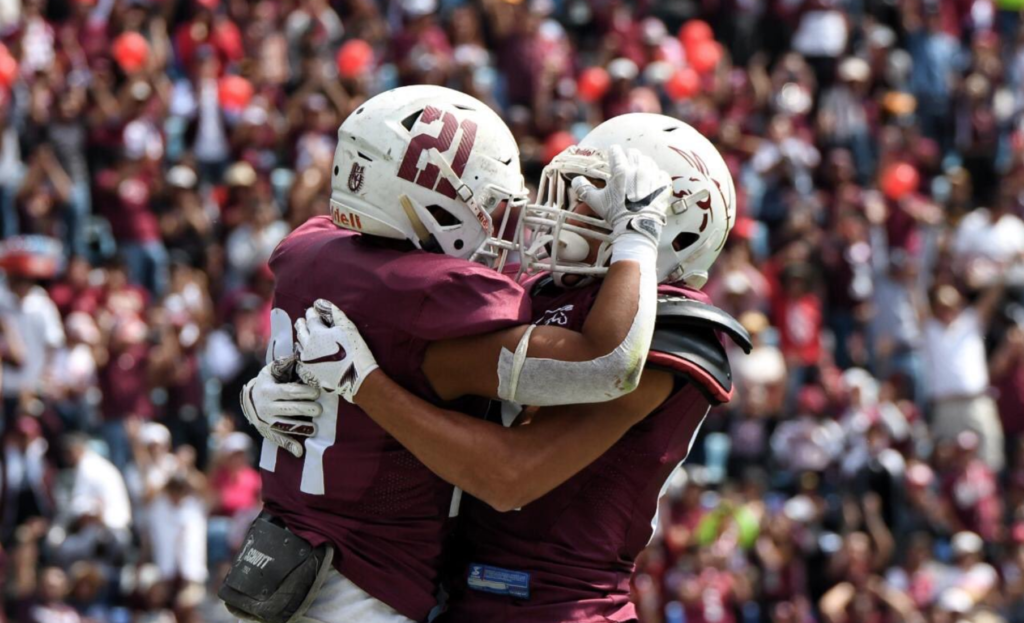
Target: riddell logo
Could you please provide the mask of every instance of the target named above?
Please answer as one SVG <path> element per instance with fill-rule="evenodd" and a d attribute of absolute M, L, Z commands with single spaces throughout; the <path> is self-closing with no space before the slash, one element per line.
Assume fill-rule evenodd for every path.
<path fill-rule="evenodd" d="M 332 206 L 331 210 L 332 214 L 332 219 L 335 224 L 343 228 L 361 231 L 363 228 L 360 217 L 356 214 L 344 211 L 336 207 Z"/>
<path fill-rule="evenodd" d="M 472 212 L 484 230 L 490 235 L 493 231 L 492 224 L 485 212 L 478 207 L 471 205 Z"/>

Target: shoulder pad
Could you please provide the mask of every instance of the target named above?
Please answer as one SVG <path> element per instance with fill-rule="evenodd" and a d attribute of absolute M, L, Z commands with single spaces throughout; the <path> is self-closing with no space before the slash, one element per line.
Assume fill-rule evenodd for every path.
<path fill-rule="evenodd" d="M 748 333 L 735 319 L 717 308 L 697 301 L 676 297 L 660 297 L 658 307 L 657 320 L 648 361 L 650 367 L 686 377 L 697 385 L 712 404 L 720 404 L 730 401 L 733 391 L 731 369 L 726 351 L 718 337 L 718 331 L 725 333 L 745 352 L 750 352 L 752 345 Z"/>
<path fill-rule="evenodd" d="M 751 338 L 748 333 L 739 322 L 727 313 L 716 307 L 695 300 L 672 296 L 659 296 L 657 311 L 657 327 L 662 328 L 684 326 L 707 328 L 727 334 L 744 352 L 749 354 L 752 348 Z"/>

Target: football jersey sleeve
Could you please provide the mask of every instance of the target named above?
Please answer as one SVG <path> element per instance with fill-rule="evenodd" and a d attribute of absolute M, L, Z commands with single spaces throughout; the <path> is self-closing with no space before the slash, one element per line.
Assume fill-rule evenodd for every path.
<path fill-rule="evenodd" d="M 508 277 L 486 267 L 460 262 L 450 262 L 444 275 L 423 292 L 419 308 L 415 313 L 410 332 L 420 338 L 429 341 L 448 339 L 480 334 L 529 323 L 530 319 L 530 299 L 522 287 Z"/>

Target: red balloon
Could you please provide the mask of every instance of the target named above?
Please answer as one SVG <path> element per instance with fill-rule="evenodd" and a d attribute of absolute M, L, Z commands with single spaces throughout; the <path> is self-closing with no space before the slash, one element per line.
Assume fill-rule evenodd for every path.
<path fill-rule="evenodd" d="M 678 35 L 680 40 L 688 50 L 693 45 L 702 41 L 713 40 L 713 33 L 712 29 L 708 23 L 702 20 L 689 20 L 681 27 Z"/>
<path fill-rule="evenodd" d="M 212 40 L 216 48 L 227 58 L 233 60 L 241 60 L 245 55 L 241 33 L 236 25 L 233 22 L 225 21 L 216 24 L 213 31 Z"/>
<path fill-rule="evenodd" d="M 342 45 L 337 54 L 336 61 L 339 75 L 344 78 L 354 78 L 360 76 L 371 67 L 374 59 L 374 53 L 372 48 L 367 42 L 357 39 L 353 39 Z"/>
<path fill-rule="evenodd" d="M 721 46 L 717 41 L 711 40 L 705 40 L 693 44 L 686 49 L 688 62 L 690 66 L 698 72 L 703 74 L 712 70 L 718 65 L 722 58 L 722 50 Z"/>
<path fill-rule="evenodd" d="M 560 131 L 549 135 L 545 142 L 543 156 L 543 161 L 545 165 L 551 162 L 556 156 L 569 147 L 578 143 L 572 134 L 566 131 Z"/>
<path fill-rule="evenodd" d="M 16 80 L 18 72 L 18 63 L 9 53 L 5 47 L 0 50 L 0 87 L 9 88 Z"/>
<path fill-rule="evenodd" d="M 254 94 L 254 89 L 251 83 L 243 77 L 234 75 L 227 75 L 220 79 L 218 90 L 219 100 L 222 107 L 228 110 L 235 111 L 240 111 L 248 105 Z"/>
<path fill-rule="evenodd" d="M 886 168 L 882 175 L 881 187 L 885 195 L 893 200 L 898 200 L 910 193 L 916 191 L 920 182 L 920 175 L 914 166 L 905 162 L 899 162 Z"/>
<path fill-rule="evenodd" d="M 136 72 L 144 66 L 149 56 L 149 44 L 141 34 L 133 32 L 126 32 L 118 37 L 113 44 L 112 53 L 114 58 L 124 72 Z"/>
<path fill-rule="evenodd" d="M 607 71 L 601 67 L 591 67 L 586 69 L 580 74 L 577 84 L 577 93 L 581 101 L 589 103 L 594 102 L 602 98 L 610 87 L 611 80 Z"/>
<path fill-rule="evenodd" d="M 666 81 L 665 86 L 666 92 L 672 99 L 677 101 L 688 99 L 697 93 L 700 88 L 700 77 L 694 69 L 685 68 L 678 71 Z"/>

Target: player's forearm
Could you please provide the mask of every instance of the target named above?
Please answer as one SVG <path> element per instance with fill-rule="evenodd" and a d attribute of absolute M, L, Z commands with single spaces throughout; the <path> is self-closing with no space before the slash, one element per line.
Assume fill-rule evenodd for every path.
<path fill-rule="evenodd" d="M 413 395 L 378 370 L 365 379 L 355 400 L 360 407 L 437 475 L 501 511 L 520 507 L 551 491 L 596 459 L 609 448 L 634 424 L 656 408 L 671 392 L 672 378 L 663 373 L 653 372 L 645 376 L 645 382 L 638 391 L 614 402 L 549 408 L 541 411 L 530 425 L 507 428 L 460 413 L 439 408 Z"/>
<path fill-rule="evenodd" d="M 580 332 L 573 331 L 554 326 L 540 326 L 532 333 L 530 345 L 530 356 L 568 361 L 587 361 L 608 355 L 624 341 L 638 313 L 641 279 L 640 265 L 636 262 L 624 261 L 612 265 L 603 281 L 597 297 Z"/>
<path fill-rule="evenodd" d="M 501 426 L 460 413 L 440 408 L 419 398 L 396 383 L 380 369 L 370 374 L 363 382 L 354 402 L 377 423 L 411 452 L 428 468 L 442 479 L 495 506 L 501 506 L 501 483 L 507 482 L 513 466 L 508 458 L 510 453 L 500 435 L 504 431 Z"/>
<path fill-rule="evenodd" d="M 544 425 L 529 425 L 510 429 L 457 412 L 441 409 L 409 393 L 381 372 L 375 372 L 365 380 L 356 399 L 357 404 L 438 476 L 502 512 L 517 508 L 543 495 L 566 480 L 606 450 L 626 430 L 603 426 L 604 441 L 597 444 L 573 434 L 583 414 L 570 414 L 560 418 L 546 418 Z"/>
<path fill-rule="evenodd" d="M 647 239 L 632 238 L 635 243 L 613 251 L 612 264 L 581 333 L 555 326 L 522 326 L 486 335 L 434 343 L 425 354 L 423 370 L 438 395 L 448 400 L 463 395 L 487 396 L 521 404 L 544 406 L 604 402 L 625 396 L 637 388 L 653 334 L 657 308 L 656 249 Z"/>
<path fill-rule="evenodd" d="M 633 244 L 614 249 L 609 274 L 578 338 L 591 347 L 582 349 L 586 354 L 579 360 L 555 360 L 562 349 L 547 347 L 543 344 L 545 326 L 538 329 L 542 337 L 531 341 L 528 349 L 521 353 L 517 350 L 514 356 L 504 350 L 499 361 L 499 398 L 514 402 L 539 406 L 604 402 L 625 396 L 637 388 L 653 335 L 657 309 L 656 249 L 650 241 L 638 234 L 626 234 L 617 240 Z"/>

